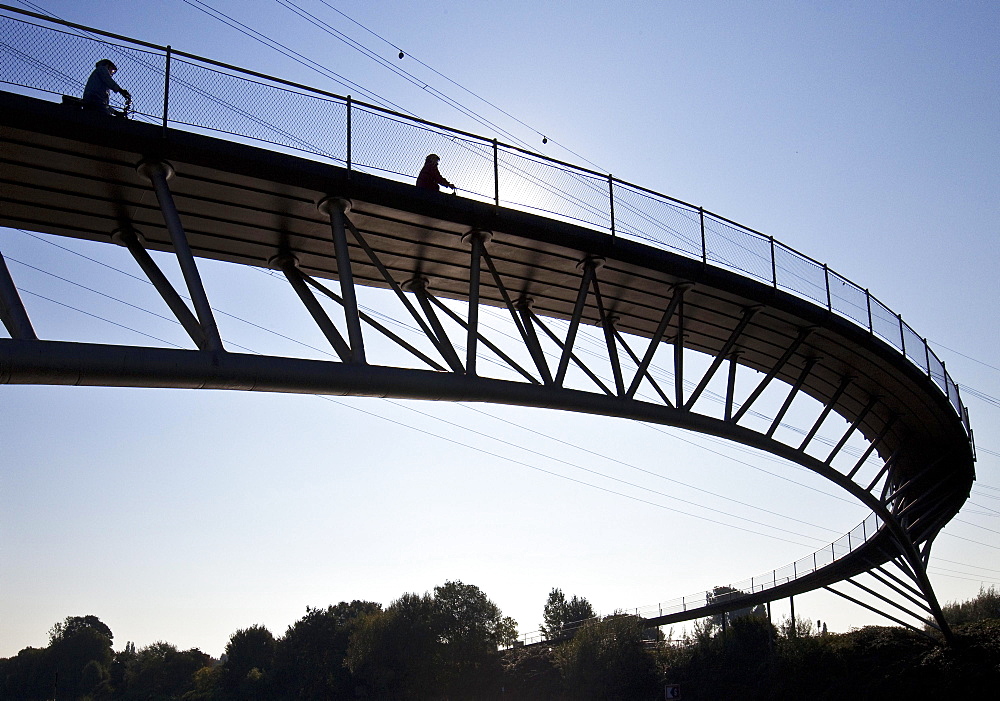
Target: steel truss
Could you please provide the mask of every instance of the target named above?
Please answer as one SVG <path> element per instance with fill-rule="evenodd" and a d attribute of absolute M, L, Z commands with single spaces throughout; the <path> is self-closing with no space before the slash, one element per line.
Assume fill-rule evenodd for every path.
<path fill-rule="evenodd" d="M 465 293 L 456 296 L 468 302 L 464 316 L 435 293 L 435 280 L 423 275 L 403 275 L 387 263 L 352 219 L 352 200 L 332 194 L 316 205 L 328 222 L 339 293 L 303 270 L 293 250 L 282 251 L 272 259 L 329 343 L 337 362 L 236 354 L 226 350 L 169 184 L 176 173 L 166 161 L 146 160 L 136 168 L 155 193 L 191 302 L 190 306 L 150 257 L 143 234 L 126 221 L 112 239 L 126 248 L 191 339 L 193 350 L 92 345 L 39 339 L 5 262 L 0 255 L 0 316 L 11 338 L 0 340 L 0 383 L 18 383 L 213 388 L 495 402 L 555 408 L 626 418 L 685 428 L 747 444 L 809 468 L 846 490 L 878 516 L 882 527 L 825 564 L 783 583 L 670 614 L 647 617 L 651 625 L 661 625 L 772 600 L 822 587 L 904 625 L 920 628 L 925 621 L 947 637 L 951 635 L 926 573 L 932 539 L 954 513 L 967 484 L 952 485 L 944 466 L 963 459 L 967 446 L 936 448 L 934 454 L 921 454 L 899 439 L 901 416 L 875 391 L 858 407 L 841 401 L 858 378 L 843 371 L 813 422 L 793 435 L 802 439 L 790 442 L 776 438 L 791 405 L 806 394 L 804 388 L 822 360 L 809 345 L 818 325 L 804 324 L 775 353 L 770 367 L 747 370 L 743 363 L 747 330 L 765 307 L 758 303 L 746 304 L 736 316 L 719 320 L 719 341 L 714 349 L 689 346 L 687 298 L 699 283 L 681 280 L 672 285 L 654 330 L 642 336 L 624 331 L 619 299 L 608 299 L 603 288 L 604 256 L 582 255 L 574 271 L 563 271 L 576 292 L 569 315 L 547 314 L 502 269 L 490 251 L 495 232 L 473 227 L 461 239 L 468 250 Z M 361 260 L 379 273 L 373 284 L 390 289 L 432 350 L 421 350 L 358 307 L 355 270 Z M 379 333 L 412 357 L 418 367 L 388 367 L 370 362 L 364 339 Z M 506 310 L 517 332 L 517 343 L 493 337 L 479 314 L 487 305 Z M 580 343 L 581 328 L 596 317 L 604 347 L 599 368 Z M 817 439 L 834 414 L 848 427 L 827 452 Z M 762 423 L 754 413 L 765 394 L 784 393 L 779 408 Z M 654 369 L 654 359 L 669 354 L 672 387 Z M 737 399 L 738 374 L 757 381 L 743 400 Z M 484 376 L 482 360 L 504 367 L 503 378 Z M 344 313 L 338 324 L 319 298 L 331 299 Z M 843 592 L 845 584 L 869 596 L 867 602 Z M 882 462 L 874 476 L 868 466 L 876 458 Z M 557 329 L 552 317 L 563 316 L 564 330 Z M 721 413 L 708 396 L 721 397 Z M 708 367 L 696 371 L 694 358 Z M 864 451 L 848 447 L 862 442 Z"/>

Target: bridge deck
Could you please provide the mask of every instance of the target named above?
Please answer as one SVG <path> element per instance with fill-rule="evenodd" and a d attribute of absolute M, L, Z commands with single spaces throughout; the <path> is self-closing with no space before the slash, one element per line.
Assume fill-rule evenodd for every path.
<path fill-rule="evenodd" d="M 834 409 L 843 417 L 857 416 L 873 393 L 884 399 L 859 427 L 867 437 L 877 434 L 893 411 L 908 418 L 879 446 L 882 453 L 893 450 L 907 430 L 941 438 L 955 429 L 954 411 L 932 382 L 900 354 L 852 323 L 796 297 L 744 277 L 643 244 L 577 226 L 450 195 L 420 191 L 409 185 L 287 155 L 172 129 L 165 138 L 158 126 L 109 118 L 6 92 L 0 95 L 1 225 L 109 243 L 112 231 L 130 225 L 144 236 L 150 249 L 173 249 L 152 190 L 134 169 L 143 158 L 166 158 L 178 172 L 170 186 L 195 255 L 262 267 L 285 246 L 296 254 L 304 271 L 318 277 L 337 278 L 328 220 L 315 207 L 328 194 L 352 200 L 351 218 L 398 280 L 423 274 L 437 295 L 462 299 L 468 295 L 468 248 L 461 239 L 473 227 L 494 232 L 490 250 L 507 288 L 532 299 L 539 315 L 570 318 L 578 288 L 578 263 L 590 254 L 607 259 L 600 271 L 601 293 L 623 332 L 651 337 L 676 283 L 695 283 L 685 297 L 685 347 L 715 355 L 748 305 L 764 305 L 740 338 L 740 365 L 769 371 L 803 326 L 818 327 L 777 377 L 791 384 L 808 357 L 820 358 L 802 390 L 824 403 L 831 400 L 844 374 L 855 378 Z M 362 285 L 386 286 L 359 246 L 350 249 L 355 280 Z M 488 276 L 483 278 L 482 302 L 501 306 L 501 295 Z M 583 315 L 586 322 L 597 323 L 599 314 L 591 299 Z M 677 334 L 673 321 L 665 339 Z"/>

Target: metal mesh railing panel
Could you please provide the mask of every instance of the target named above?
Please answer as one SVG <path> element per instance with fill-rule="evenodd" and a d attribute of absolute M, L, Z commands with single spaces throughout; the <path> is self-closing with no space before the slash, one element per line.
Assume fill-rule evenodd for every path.
<path fill-rule="evenodd" d="M 133 98 L 133 110 L 139 114 L 159 118 L 162 112 L 164 77 L 164 55 L 148 50 L 45 27 L 0 16 L 0 81 L 14 85 L 55 94 L 82 97 L 84 86 L 97 61 L 108 58 L 116 64 L 118 71 L 114 77 L 115 81 L 130 92 Z M 116 93 L 111 93 L 111 105 L 120 109 L 124 100 Z"/>
<path fill-rule="evenodd" d="M 924 340 L 905 322 L 902 324 L 903 342 L 906 357 L 926 373 L 929 372 L 927 351 Z"/>
<path fill-rule="evenodd" d="M 769 238 L 707 215 L 705 219 L 705 240 L 708 261 L 729 269 L 739 271 L 769 284 L 772 282 L 771 246 Z"/>
<path fill-rule="evenodd" d="M 611 231 L 609 180 L 588 173 L 567 168 L 559 164 L 507 149 L 499 149 L 498 158 L 499 192 L 501 204 L 567 219 L 605 231 Z"/>
<path fill-rule="evenodd" d="M 829 287 L 832 310 L 868 329 L 869 323 L 867 299 L 868 295 L 866 291 L 840 275 L 829 271 Z"/>
<path fill-rule="evenodd" d="M 440 169 L 445 178 L 457 184 L 463 192 L 492 200 L 494 195 L 492 145 L 419 123 L 406 121 L 355 106 L 352 110 L 352 163 L 362 169 L 367 168 L 414 183 L 427 155 L 433 153 L 441 157 Z"/>
<path fill-rule="evenodd" d="M 616 182 L 614 188 L 615 208 L 615 226 L 617 234 L 655 243 L 659 247 L 669 249 L 695 259 L 701 259 L 702 247 L 699 212 Z"/>
<path fill-rule="evenodd" d="M 872 332 L 876 335 L 889 343 L 898 350 L 902 352 L 902 340 L 899 317 L 875 298 L 870 299 L 872 319 Z"/>
<path fill-rule="evenodd" d="M 777 286 L 814 302 L 824 307 L 828 306 L 826 269 L 811 259 L 777 242 L 775 246 L 775 270 Z"/>
<path fill-rule="evenodd" d="M 932 350 L 929 354 L 929 373 L 931 378 L 934 382 L 943 392 L 947 392 L 947 388 L 945 379 L 947 374 L 943 363 Z"/>
<path fill-rule="evenodd" d="M 168 122 L 264 142 L 345 163 L 350 149 L 352 165 L 412 183 L 429 153 L 441 155 L 443 175 L 460 186 L 463 195 L 531 211 L 604 231 L 611 230 L 613 200 L 615 233 L 645 241 L 744 274 L 830 308 L 891 344 L 931 377 L 965 421 L 958 388 L 921 339 L 888 308 L 859 287 L 820 264 L 767 237 L 705 212 L 703 240 L 699 209 L 585 170 L 530 154 L 495 142 L 357 104 L 350 108 L 345 99 L 232 68 L 223 70 L 207 60 L 173 54 L 170 66 Z M 39 92 L 80 96 L 95 62 L 108 57 L 120 68 L 114 79 L 132 93 L 134 113 L 154 121 L 162 120 L 166 81 L 166 51 L 122 37 L 106 38 L 53 21 L 52 25 L 0 15 L 0 82 Z M 120 96 L 112 94 L 112 105 L 121 108 Z"/>
<path fill-rule="evenodd" d="M 346 157 L 346 107 L 342 102 L 281 88 L 175 58 L 171 63 L 170 100 L 168 114 L 171 121 L 275 144 L 344 162 Z"/>

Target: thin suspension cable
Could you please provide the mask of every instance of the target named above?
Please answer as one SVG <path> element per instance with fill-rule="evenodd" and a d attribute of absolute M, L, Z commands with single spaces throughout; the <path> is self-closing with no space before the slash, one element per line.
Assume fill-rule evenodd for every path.
<path fill-rule="evenodd" d="M 398 112 L 412 116 L 408 111 L 391 101 L 308 58 L 291 48 L 244 24 L 209 5 L 202 0 L 181 0 L 186 4 L 225 24 L 256 41 L 282 54 L 296 62 L 330 79 L 347 88 L 358 91 L 384 107 L 389 107 Z"/>
<path fill-rule="evenodd" d="M 393 48 L 426 68 L 438 76 L 501 113 L 545 140 L 558 146 L 569 153 L 593 166 L 598 170 L 606 170 L 568 147 L 531 126 L 484 97 L 459 83 L 395 44 L 324 0 L 319 0 L 322 4 Z"/>
<path fill-rule="evenodd" d="M 386 400 L 391 403 L 417 413 L 445 423 L 453 427 L 461 429 L 483 437 L 488 437 L 506 445 L 523 449 L 529 452 L 567 465 L 574 468 L 617 482 L 670 499 L 678 499 L 667 494 L 638 485 L 606 474 L 598 471 L 583 467 L 541 452 L 525 448 L 474 430 L 467 427 L 427 413 L 414 408 L 403 405 L 391 400 Z M 105 297 L 119 303 L 147 313 L 158 318 L 177 323 L 176 319 L 172 319 L 134 304 L 127 302 L 118 298 L 73 281 L 66 278 L 33 266 L 17 259 L 8 256 L 8 260 L 12 261 L 65 282 Z M 111 321 L 104 317 L 80 310 L 52 299 L 45 297 L 44 298 L 57 304 L 62 304 L 66 307 L 113 324 L 147 337 L 152 338 L 168 345 L 180 348 L 183 347 L 178 344 L 164 340 L 146 333 L 118 323 Z M 701 504 L 694 504 L 700 508 L 739 520 L 744 521 L 776 530 L 795 534 L 795 532 L 765 523 L 744 517 L 739 516 L 728 512 Z M 833 531 L 834 530 L 796 519 L 791 519 L 821 530 Z M 101 264 L 111 269 L 129 276 L 135 279 L 142 280 L 138 277 L 127 273 L 107 264 Z M 242 348 L 251 352 L 255 352 L 245 346 L 233 343 L 227 339 L 227 344 Z M 75 254 L 80 255 L 88 260 L 94 260 L 88 257 L 78 254 L 70 249 L 57 245 L 57 247 Z M 250 322 L 246 322 L 262 330 L 272 332 L 270 329 Z M 820 538 L 812 538 L 818 542 L 824 542 Z M 228 315 L 242 321 L 246 321 L 232 315 Z M 679 511 L 691 516 L 695 515 L 687 512 Z M 650 474 L 656 474 L 645 470 L 641 470 Z M 40 238 L 30 233 L 28 234 L 36 238 Z M 764 509 L 759 509 L 771 513 L 775 513 Z M 736 502 L 747 506 L 751 506 L 740 502 Z M 43 296 L 33 293 L 36 296 L 42 297 Z M 808 538 L 803 534 L 798 534 Z M 752 507 L 756 509 L 761 507 Z M 46 239 L 39 239 L 44 241 Z M 219 312 L 224 314 L 226 312 Z"/>

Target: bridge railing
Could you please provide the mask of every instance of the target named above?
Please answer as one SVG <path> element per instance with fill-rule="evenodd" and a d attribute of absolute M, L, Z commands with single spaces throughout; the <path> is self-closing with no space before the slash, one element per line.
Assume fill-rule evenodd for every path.
<path fill-rule="evenodd" d="M 342 96 L 172 49 L 10 8 L 0 18 L 0 82 L 43 93 L 79 95 L 95 62 L 110 57 L 120 69 L 114 78 L 132 93 L 135 118 L 196 132 L 223 133 L 236 141 L 263 142 L 274 148 L 334 162 L 346 168 L 411 182 L 429 153 L 440 154 L 448 178 L 460 184 L 463 196 L 540 214 L 618 236 L 641 240 L 709 265 L 734 271 L 809 301 L 857 324 L 913 362 L 945 395 L 971 435 L 957 386 L 928 344 L 893 311 L 864 289 L 821 263 L 768 236 L 713 213 L 646 188 L 514 146 Z"/>
<path fill-rule="evenodd" d="M 809 575 L 851 553 L 875 536 L 882 524 L 881 519 L 873 513 L 842 537 L 807 556 L 781 567 L 738 582 L 715 586 L 711 589 L 697 592 L 667 601 L 614 612 L 637 616 L 647 619 L 692 611 L 692 619 L 700 617 L 695 611 L 711 604 L 722 603 L 732 603 L 730 610 L 738 610 L 740 599 L 748 595 L 761 593 L 784 585 Z M 527 645 L 544 641 L 547 637 L 540 631 L 533 631 L 519 637 L 519 644 Z M 586 621 L 578 621 L 575 625 L 582 625 Z"/>

